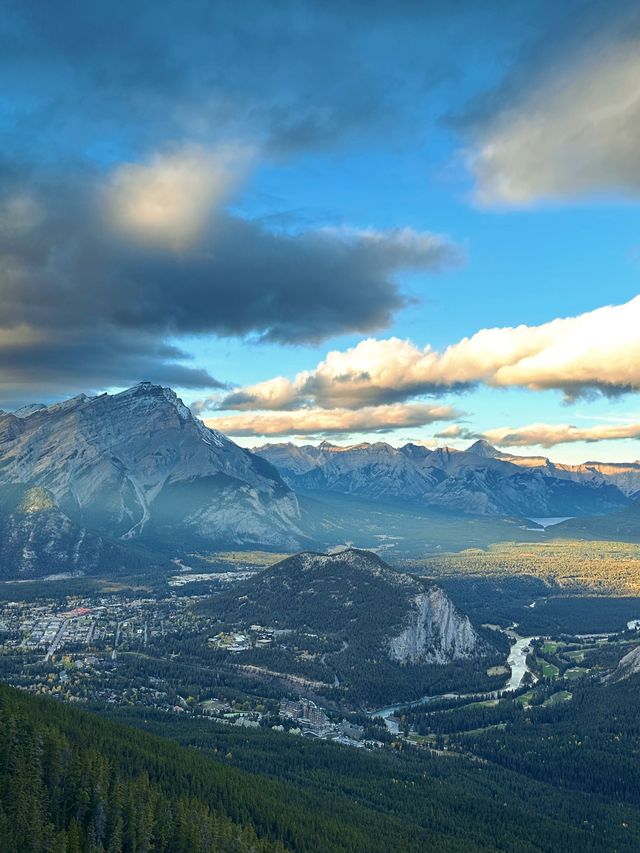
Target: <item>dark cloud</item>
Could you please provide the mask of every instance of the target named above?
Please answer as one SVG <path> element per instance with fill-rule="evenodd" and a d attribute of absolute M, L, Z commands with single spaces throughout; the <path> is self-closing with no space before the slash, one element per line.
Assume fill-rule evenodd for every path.
<path fill-rule="evenodd" d="M 33 339 L 26 331 L 20 341 L 5 341 L 0 328 L 0 396 L 2 407 L 10 410 L 36 399 L 64 398 L 82 391 L 99 391 L 112 386 L 129 386 L 143 380 L 185 388 L 216 388 L 223 389 L 227 386 L 213 377 L 204 369 L 189 366 L 189 356 L 177 348 L 166 344 L 147 334 L 133 336 L 109 326 L 97 325 L 85 330 L 62 330 L 48 331 L 40 338 Z"/>
<path fill-rule="evenodd" d="M 390 323 L 393 313 L 406 303 L 396 275 L 407 268 L 436 271 L 460 258 L 457 250 L 442 237 L 405 230 L 355 232 L 346 230 L 309 230 L 296 234 L 270 231 L 259 222 L 242 219 L 221 211 L 211 217 L 196 242 L 177 251 L 130 240 L 127 235 L 113 229 L 105 215 L 100 178 L 90 174 L 64 180 L 32 181 L 25 196 L 20 176 L 6 169 L 5 193 L 0 194 L 0 352 L 5 386 L 18 380 L 28 384 L 30 369 L 38 372 L 43 384 L 55 374 L 60 382 L 111 384 L 147 377 L 186 386 L 223 387 L 205 372 L 180 363 L 185 355 L 162 341 L 186 335 L 249 336 L 282 343 L 322 340 L 332 335 L 380 328 Z M 17 344 L 10 330 L 26 330 Z"/>
<path fill-rule="evenodd" d="M 112 279 L 103 286 L 109 302 L 100 308 L 119 325 L 168 330 L 176 334 L 212 332 L 221 335 L 256 335 L 263 339 L 282 343 L 317 342 L 338 334 L 370 331 L 388 326 L 394 313 L 407 303 L 397 283 L 397 272 L 409 269 L 437 271 L 461 259 L 458 251 L 443 238 L 394 230 L 375 234 L 332 231 L 308 231 L 297 234 L 273 233 L 255 222 L 219 214 L 202 242 L 187 254 L 127 251 L 112 257 Z"/>
<path fill-rule="evenodd" d="M 425 109 L 433 88 L 459 74 L 456 45 L 467 28 L 488 34 L 492 19 L 491 8 L 481 9 L 471 2 L 457 4 L 455 11 L 445 2 L 366 3 L 366 26 L 362 1 L 337 3 L 289 0 L 272 4 L 251 0 L 239 4 L 233 0 L 166 0 L 162 3 L 143 0 L 122 4 L 98 0 L 87 3 L 64 0 L 54 3 L 26 0 L 4 4 L 0 32 L 0 66 L 4 93 L 10 96 L 12 120 L 24 144 L 61 156 L 61 152 L 104 159 L 157 144 L 158 139 L 217 137 L 221 134 L 256 137 L 275 155 L 333 145 L 363 132 L 407 129 Z"/>
<path fill-rule="evenodd" d="M 84 158 L 111 161 L 142 152 L 166 139 L 187 138 L 208 142 L 223 137 L 248 136 L 279 158 L 310 149 L 329 148 L 366 133 L 415 145 L 416 133 L 422 140 L 440 111 L 436 97 L 446 85 L 450 91 L 467 83 L 472 93 L 512 76 L 535 49 L 548 51 L 572 37 L 572 30 L 588 36 L 589 27 L 612 15 L 610 5 L 590 0 L 514 2 L 465 0 L 453 4 L 443 0 L 386 2 L 295 0 L 266 3 L 261 0 L 163 0 L 134 0 L 130 3 L 16 0 L 4 3 L 0 29 L 0 71 L 8 117 L 16 132 L 8 142 L 16 153 L 37 148 L 41 156 Z M 631 5 L 621 0 L 615 10 Z"/>

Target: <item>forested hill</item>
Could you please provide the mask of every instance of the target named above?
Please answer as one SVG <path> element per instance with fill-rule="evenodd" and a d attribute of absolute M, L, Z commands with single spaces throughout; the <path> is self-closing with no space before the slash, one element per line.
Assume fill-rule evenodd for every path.
<path fill-rule="evenodd" d="M 133 714 L 130 727 L 65 705 L 0 686 L 0 851 L 6 853 L 203 853 L 207 851 L 321 853 L 422 853 L 478 853 L 505 849 L 511 853 L 637 851 L 640 840 L 637 808 L 617 791 L 613 801 L 605 790 L 569 790 L 540 781 L 524 765 L 518 773 L 500 765 L 504 757 L 478 761 L 458 755 L 436 758 L 423 751 L 382 751 L 376 754 L 274 733 L 239 731 L 234 727 L 220 727 L 203 718 L 178 718 L 158 711 L 137 715 L 134 708 L 111 709 L 113 713 Z M 159 737 L 136 726 L 149 726 L 171 737 Z"/>
<path fill-rule="evenodd" d="M 125 728 L 52 702 L 37 699 L 0 685 L 0 850 L 4 853 L 121 853 L 169 852 L 174 853 L 208 853 L 212 851 L 275 853 L 286 850 L 281 844 L 259 839 L 251 822 L 230 814 L 229 797 L 238 779 L 209 761 L 205 774 L 202 760 L 181 748 L 141 732 Z"/>

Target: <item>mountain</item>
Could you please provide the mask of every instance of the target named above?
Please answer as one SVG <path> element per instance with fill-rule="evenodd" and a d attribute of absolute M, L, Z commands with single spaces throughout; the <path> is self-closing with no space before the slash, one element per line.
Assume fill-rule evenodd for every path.
<path fill-rule="evenodd" d="M 478 441 L 468 449 L 468 453 L 479 445 L 485 445 L 491 450 L 475 449 L 475 453 L 482 452 L 510 463 L 524 468 L 541 470 L 546 475 L 577 482 L 596 484 L 609 484 L 617 486 L 623 494 L 634 499 L 640 495 L 640 462 L 605 462 L 589 461 L 575 465 L 556 463 L 543 456 L 520 456 L 504 453 L 493 448 L 486 442 Z"/>
<path fill-rule="evenodd" d="M 324 490 L 371 497 L 422 497 L 425 491 L 425 477 L 407 455 L 383 442 L 359 444 L 343 448 L 324 442 L 316 447 L 310 445 L 299 447 L 292 444 L 265 445 L 253 451 L 273 464 L 292 488 L 302 490 Z"/>
<path fill-rule="evenodd" d="M 149 553 L 105 538 L 71 521 L 57 506 L 51 493 L 44 488 L 14 485 L 0 488 L 0 579 L 27 579 L 40 577 L 94 574 L 105 572 L 111 576 L 149 566 L 157 562 Z"/>
<path fill-rule="evenodd" d="M 629 503 L 632 485 L 623 489 L 603 472 L 570 470 L 552 464 L 522 465 L 481 439 L 464 451 L 444 447 L 433 450 L 412 443 L 396 448 L 382 442 L 341 447 L 325 442 L 319 445 L 267 444 L 254 451 L 273 464 L 292 488 L 301 491 L 336 492 L 374 498 L 402 498 L 452 510 L 482 515 L 535 517 L 598 514 L 619 510 Z"/>
<path fill-rule="evenodd" d="M 375 553 L 354 549 L 349 549 L 330 555 L 306 552 L 287 558 L 240 585 L 236 585 L 232 595 L 222 596 L 213 604 L 228 620 L 264 623 L 285 629 L 304 629 L 341 634 L 348 643 L 364 646 L 371 653 L 381 653 L 402 664 L 432 663 L 445 664 L 457 660 L 481 657 L 487 652 L 487 644 L 474 629 L 468 617 L 460 613 L 444 591 L 428 580 L 394 570 Z"/>
<path fill-rule="evenodd" d="M 89 397 L 82 395 L 52 406 L 31 406 L 28 411 L 0 415 L 0 487 L 20 484 L 45 488 L 61 513 L 77 525 L 114 539 L 137 540 L 165 547 L 181 542 L 299 545 L 298 517 L 300 513 L 296 496 L 270 464 L 197 420 L 171 389 L 144 382 L 120 394 Z"/>

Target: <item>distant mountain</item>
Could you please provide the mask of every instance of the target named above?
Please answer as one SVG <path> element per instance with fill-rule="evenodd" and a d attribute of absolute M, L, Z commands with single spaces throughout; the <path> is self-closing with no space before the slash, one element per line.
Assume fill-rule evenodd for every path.
<path fill-rule="evenodd" d="M 473 627 L 468 617 L 459 611 L 443 590 L 428 580 L 394 570 L 375 554 L 354 548 L 334 554 L 301 553 L 280 562 L 234 588 L 233 592 L 212 599 L 210 608 L 228 621 L 265 624 L 281 629 L 301 629 L 339 636 L 350 648 L 369 658 L 381 657 L 404 665 L 443 664 L 485 656 L 492 649 Z"/>
<path fill-rule="evenodd" d="M 337 492 L 372 498 L 402 498 L 462 512 L 486 515 L 535 517 L 601 514 L 618 510 L 628 505 L 633 490 L 632 473 L 620 471 L 608 474 L 604 466 L 596 471 L 594 465 L 583 471 L 536 458 L 536 465 L 507 455 L 481 440 L 462 451 L 446 447 L 431 450 L 411 443 L 397 449 L 383 442 L 340 447 L 325 442 L 319 445 L 269 444 L 255 448 L 255 452 L 273 464 L 292 488 L 301 491 Z M 618 476 L 620 484 L 612 480 Z"/>
<path fill-rule="evenodd" d="M 640 461 L 616 463 L 589 461 L 575 465 L 556 463 L 543 456 L 520 456 L 504 453 L 492 447 L 485 442 L 477 442 L 467 449 L 476 453 L 483 452 L 496 458 L 506 461 L 524 468 L 541 470 L 546 475 L 581 483 L 590 483 L 595 485 L 608 484 L 617 486 L 625 495 L 634 499 L 640 495 Z M 485 445 L 491 450 L 485 451 L 477 445 Z"/>
<path fill-rule="evenodd" d="M 0 416 L 0 486 L 20 485 L 45 488 L 52 499 L 52 509 L 78 526 L 113 539 L 140 541 L 163 546 L 184 543 L 272 544 L 281 547 L 299 547 L 300 534 L 297 525 L 300 513 L 296 496 L 270 464 L 199 421 L 171 390 L 145 382 L 121 393 L 88 398 L 84 394 L 54 406 L 36 406 Z"/>

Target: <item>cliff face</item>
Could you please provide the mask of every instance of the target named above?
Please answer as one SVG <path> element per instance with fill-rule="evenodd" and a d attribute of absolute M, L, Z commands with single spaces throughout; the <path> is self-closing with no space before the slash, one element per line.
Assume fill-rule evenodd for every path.
<path fill-rule="evenodd" d="M 611 674 L 611 680 L 620 681 L 629 678 L 634 675 L 640 673 L 640 645 L 634 648 L 621 659 L 616 670 Z"/>
<path fill-rule="evenodd" d="M 486 645 L 474 629 L 468 617 L 459 612 L 451 600 L 441 588 L 434 587 L 415 596 L 406 626 L 401 633 L 389 640 L 388 652 L 391 659 L 404 664 L 414 664 L 421 663 L 444 664 L 457 660 L 477 657 L 486 651 Z"/>

